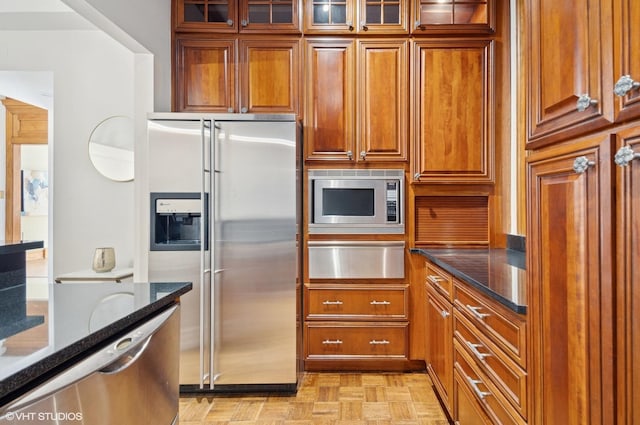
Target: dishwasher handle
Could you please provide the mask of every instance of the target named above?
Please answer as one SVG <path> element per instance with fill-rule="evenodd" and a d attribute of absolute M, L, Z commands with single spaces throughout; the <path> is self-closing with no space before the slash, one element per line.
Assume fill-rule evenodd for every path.
<path fill-rule="evenodd" d="M 177 304 L 130 332 L 123 338 L 83 360 L 31 391 L 21 397 L 12 403 L 0 408 L 0 420 L 8 413 L 22 409 L 66 388 L 97 372 L 110 373 L 116 373 L 129 367 L 141 354 L 148 344 L 151 338 L 176 311 L 180 306 Z M 117 346 L 129 339 L 139 341 L 131 348 L 131 344 L 121 349 L 130 348 L 114 360 L 114 355 L 118 355 Z M 120 364 L 121 357 L 126 359 Z"/>

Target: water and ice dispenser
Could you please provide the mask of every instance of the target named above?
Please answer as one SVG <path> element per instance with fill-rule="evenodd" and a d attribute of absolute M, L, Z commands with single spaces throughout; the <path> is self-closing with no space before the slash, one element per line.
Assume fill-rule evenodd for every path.
<path fill-rule="evenodd" d="M 204 233 L 205 249 L 208 249 L 208 222 L 206 218 L 208 214 L 208 194 L 205 193 L 204 214 L 202 214 L 203 203 L 199 192 L 192 193 L 151 193 L 151 208 L 150 251 L 177 251 L 200 250 L 201 243 L 202 227 L 204 225 Z"/>

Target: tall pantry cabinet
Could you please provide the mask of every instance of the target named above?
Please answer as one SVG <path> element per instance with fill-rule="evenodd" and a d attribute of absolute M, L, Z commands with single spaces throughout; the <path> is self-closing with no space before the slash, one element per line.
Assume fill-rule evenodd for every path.
<path fill-rule="evenodd" d="M 521 14 L 524 38 L 526 146 L 530 153 L 527 160 L 527 236 L 529 303 L 531 330 L 532 424 L 640 424 L 640 367 L 637 354 L 640 347 L 640 221 L 638 208 L 640 201 L 640 90 L 634 79 L 640 79 L 640 3 L 633 0 L 527 0 Z"/>

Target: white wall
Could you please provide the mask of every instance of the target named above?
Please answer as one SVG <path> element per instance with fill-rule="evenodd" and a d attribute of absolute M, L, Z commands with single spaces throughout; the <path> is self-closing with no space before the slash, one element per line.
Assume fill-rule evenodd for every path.
<path fill-rule="evenodd" d="M 94 169 L 88 156 L 88 138 L 95 125 L 111 115 L 128 115 L 136 118 L 136 143 L 142 143 L 144 116 L 152 107 L 152 61 L 149 55 L 135 54 L 101 31 L 0 31 L 0 70 L 52 71 L 53 75 L 53 139 L 51 143 L 50 181 L 53 188 L 50 200 L 53 204 L 50 248 L 52 254 L 54 275 L 90 267 L 93 250 L 100 246 L 112 246 L 116 248 L 118 266 L 131 266 L 133 262 L 135 210 L 133 182 L 119 183 L 107 180 Z"/>

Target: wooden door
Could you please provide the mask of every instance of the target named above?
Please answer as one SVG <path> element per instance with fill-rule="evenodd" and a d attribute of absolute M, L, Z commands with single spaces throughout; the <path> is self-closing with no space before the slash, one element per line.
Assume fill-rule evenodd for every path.
<path fill-rule="evenodd" d="M 299 39 L 280 39 L 267 41 L 254 39 L 248 40 L 240 39 L 239 46 L 240 100 L 239 112 L 260 113 L 299 113 L 300 62 Z"/>
<path fill-rule="evenodd" d="M 237 104 L 235 65 L 235 41 L 231 39 L 201 39 L 179 38 L 176 42 L 174 66 L 174 111 L 220 112 L 236 112 Z"/>
<path fill-rule="evenodd" d="M 354 73 L 355 45 L 353 40 L 307 39 L 305 48 L 306 104 L 304 108 L 305 124 L 304 132 L 305 148 L 305 159 L 310 160 L 337 160 L 355 161 L 354 144 L 355 129 L 354 114 Z"/>
<path fill-rule="evenodd" d="M 616 110 L 616 121 L 620 122 L 635 118 L 640 117 L 640 79 L 640 57 L 637 53 L 640 49 L 640 3 L 636 0 L 620 0 L 615 2 L 613 25 L 614 35 L 619 42 L 614 44 L 613 64 L 614 68 L 613 77 L 616 82 L 614 89 L 616 96 L 615 106 Z"/>
<path fill-rule="evenodd" d="M 363 40 L 358 42 L 357 81 L 357 109 L 358 133 L 356 139 L 358 143 L 358 160 L 368 161 L 375 160 L 406 160 L 408 129 L 408 71 L 407 66 L 408 40 Z"/>
<path fill-rule="evenodd" d="M 527 0 L 524 11 L 526 34 L 525 52 L 528 61 L 527 78 L 527 146 L 532 148 L 592 131 L 608 124 L 613 120 L 612 78 L 609 64 L 612 47 L 609 2 L 594 0 Z"/>
<path fill-rule="evenodd" d="M 426 335 L 425 358 L 430 376 L 447 410 L 451 413 L 453 401 L 452 395 L 453 381 L 453 323 L 451 303 L 439 294 L 431 286 L 427 284 L 426 297 Z"/>
<path fill-rule="evenodd" d="M 640 351 L 640 190 L 640 160 L 636 159 L 618 168 L 617 191 L 618 200 L 617 207 L 617 280 L 618 284 L 617 291 L 618 342 L 617 369 L 618 386 L 617 407 L 619 424 L 640 425 L 640 363 L 637 358 Z M 628 147 L 636 153 L 640 153 L 640 126 L 616 134 L 616 148 Z"/>
<path fill-rule="evenodd" d="M 532 357 L 529 370 L 533 385 L 533 417 L 530 423 L 543 424 L 601 425 L 614 423 L 613 413 L 614 393 L 613 374 L 613 286 L 612 259 L 614 252 L 612 229 L 613 221 L 612 173 L 611 140 L 606 135 L 574 143 L 571 147 L 532 154 L 528 163 L 528 183 L 527 274 L 529 321 L 531 333 Z M 576 166 L 582 166 L 582 172 L 573 171 Z"/>
<path fill-rule="evenodd" d="M 494 180 L 494 117 L 492 57 L 492 40 L 459 40 L 432 40 L 415 42 L 413 47 L 411 87 L 411 112 L 412 174 L 414 181 L 436 183 L 488 183 Z"/>
<path fill-rule="evenodd" d="M 5 193 L 5 230 L 4 241 L 18 241 L 23 239 L 21 223 L 22 207 L 21 146 L 28 144 L 48 144 L 48 111 L 44 109 L 10 98 L 1 100 L 6 110 L 5 147 L 6 180 Z"/>

